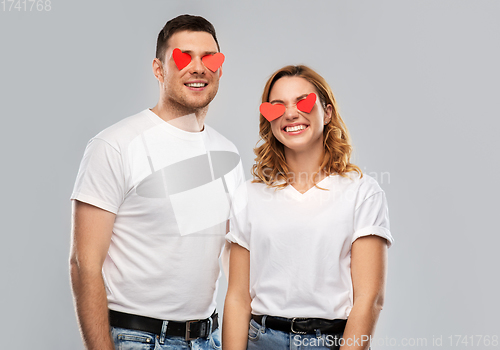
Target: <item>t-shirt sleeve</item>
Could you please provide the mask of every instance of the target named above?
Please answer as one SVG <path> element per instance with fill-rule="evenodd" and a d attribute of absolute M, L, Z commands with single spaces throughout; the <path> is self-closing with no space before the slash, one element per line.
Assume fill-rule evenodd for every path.
<path fill-rule="evenodd" d="M 71 198 L 87 203 L 116 214 L 124 198 L 124 175 L 122 158 L 120 152 L 105 141 L 97 138 L 92 138 L 88 143 L 81 163 Z"/>
<path fill-rule="evenodd" d="M 241 159 L 235 170 L 234 176 L 230 177 L 226 177 L 226 183 L 228 187 L 229 191 L 229 195 L 231 200 L 231 208 L 233 208 L 233 204 L 237 193 L 239 192 L 238 189 L 242 186 L 244 186 L 245 181 L 245 177 Z M 229 275 L 229 254 L 230 256 L 229 244 L 225 244 L 224 248 L 221 254 L 221 262 L 222 268 L 227 279 Z M 228 219 L 229 223 L 229 232 L 231 231 L 231 227 L 232 223 L 231 219 Z"/>
<path fill-rule="evenodd" d="M 235 195 L 234 195 L 231 209 L 230 224 L 229 231 L 226 236 L 226 240 L 229 242 L 235 243 L 243 247 L 248 250 L 250 250 L 250 224 L 248 220 L 248 196 L 247 183 L 243 183 L 236 191 Z"/>
<path fill-rule="evenodd" d="M 355 209 L 354 220 L 354 232 L 352 242 L 362 236 L 375 235 L 385 238 L 389 247 L 391 246 L 394 240 L 390 232 L 388 210 L 385 194 L 382 190 L 371 195 L 367 198 L 363 200 L 361 204 Z"/>

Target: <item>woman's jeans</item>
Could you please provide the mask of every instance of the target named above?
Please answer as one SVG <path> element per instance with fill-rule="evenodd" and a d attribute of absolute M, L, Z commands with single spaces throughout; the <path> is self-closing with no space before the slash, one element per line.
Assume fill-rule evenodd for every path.
<path fill-rule="evenodd" d="M 115 349 L 120 350 L 204 350 L 221 349 L 220 332 L 220 328 L 218 328 L 211 333 L 207 338 L 200 338 L 190 341 L 186 341 L 183 337 L 175 336 L 162 336 L 151 333 L 115 327 L 111 327 L 111 331 L 115 346 Z"/>
<path fill-rule="evenodd" d="M 321 334 L 319 331 L 315 334 L 304 334 L 287 333 L 280 331 L 266 328 L 265 323 L 266 316 L 263 316 L 261 326 L 255 320 L 251 320 L 249 328 L 247 349 L 250 350 L 260 349 L 293 350 L 306 350 L 331 349 L 338 350 L 340 347 L 340 339 L 342 338 L 342 334 Z"/>

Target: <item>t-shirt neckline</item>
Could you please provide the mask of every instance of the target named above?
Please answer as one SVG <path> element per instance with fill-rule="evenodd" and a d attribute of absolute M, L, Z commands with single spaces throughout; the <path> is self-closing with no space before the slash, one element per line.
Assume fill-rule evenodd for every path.
<path fill-rule="evenodd" d="M 288 185 L 287 187 L 291 188 L 288 190 L 291 195 L 296 198 L 301 200 L 302 199 L 306 198 L 308 195 L 316 190 L 320 190 L 316 187 L 318 186 L 322 187 L 320 184 L 324 182 L 332 177 L 332 175 L 328 175 L 323 178 L 323 179 L 316 183 L 316 185 L 309 188 L 306 192 L 302 193 L 296 189 L 293 185 Z"/>
<path fill-rule="evenodd" d="M 154 123 L 158 125 L 164 129 L 169 133 L 177 137 L 188 140 L 198 140 L 206 134 L 207 126 L 205 123 L 202 131 L 196 132 L 192 132 L 186 131 L 176 127 L 162 119 L 148 107 L 145 111 L 149 117 Z"/>

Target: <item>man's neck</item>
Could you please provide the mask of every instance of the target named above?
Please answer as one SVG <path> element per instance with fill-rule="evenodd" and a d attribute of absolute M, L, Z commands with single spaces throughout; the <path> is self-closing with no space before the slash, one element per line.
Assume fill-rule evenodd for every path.
<path fill-rule="evenodd" d="M 174 106 L 170 106 L 164 103 L 159 102 L 156 106 L 150 110 L 157 115 L 162 119 L 172 125 L 182 130 L 189 132 L 201 132 L 204 128 L 204 122 L 206 115 L 208 111 L 208 106 L 197 110 L 188 110 L 185 108 L 181 108 Z"/>

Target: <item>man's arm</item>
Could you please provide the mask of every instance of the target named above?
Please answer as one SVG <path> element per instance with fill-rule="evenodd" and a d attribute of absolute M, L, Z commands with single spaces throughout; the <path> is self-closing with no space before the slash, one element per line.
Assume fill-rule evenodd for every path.
<path fill-rule="evenodd" d="M 250 254 L 248 250 L 234 243 L 231 243 L 230 250 L 230 254 L 228 287 L 224 307 L 224 312 L 222 332 L 222 342 L 224 350 L 245 350 L 247 347 L 249 323 L 251 316 L 251 299 L 249 291 L 249 282 Z"/>
<path fill-rule="evenodd" d="M 70 257 L 70 275 L 75 305 L 80 328 L 84 343 L 87 349 L 114 350 L 114 345 L 110 333 L 107 299 L 102 273 L 102 267 L 109 248 L 115 218 L 115 214 L 76 200 L 72 200 L 72 243 Z"/>
<path fill-rule="evenodd" d="M 343 336 L 344 340 L 344 344 L 340 350 L 365 350 L 369 348 L 369 341 L 374 332 L 376 323 L 383 305 L 385 290 L 385 286 L 387 266 L 387 242 L 384 238 L 374 235 L 359 237 L 352 245 L 351 254 L 351 272 L 353 287 L 353 307 L 350 313 Z"/>

